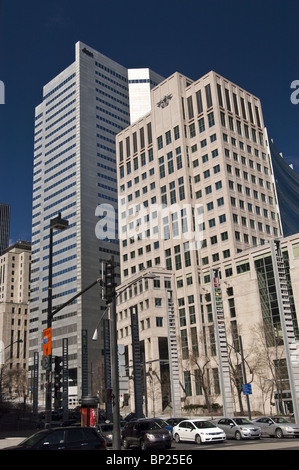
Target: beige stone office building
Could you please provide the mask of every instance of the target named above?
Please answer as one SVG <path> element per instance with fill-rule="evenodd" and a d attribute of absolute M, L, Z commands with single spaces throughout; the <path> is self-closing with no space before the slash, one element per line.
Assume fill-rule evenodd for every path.
<path fill-rule="evenodd" d="M 238 336 L 242 335 L 244 355 L 248 363 L 250 354 L 253 363 L 253 328 L 263 323 L 264 315 L 260 301 L 254 261 L 254 256 L 262 256 L 269 247 L 267 241 L 283 237 L 270 152 L 260 99 L 214 72 L 210 72 L 195 82 L 176 72 L 151 91 L 151 112 L 136 121 L 117 136 L 117 160 L 119 203 L 119 224 L 121 275 L 121 285 L 118 289 L 118 342 L 126 345 L 126 366 L 132 379 L 132 342 L 130 309 L 137 306 L 139 330 L 144 411 L 149 414 L 162 412 L 171 413 L 174 375 L 170 372 L 168 311 L 173 308 L 175 316 L 177 364 L 179 375 L 180 405 L 202 405 L 201 411 L 222 404 L 211 294 L 211 268 L 220 271 L 228 343 L 236 356 L 232 360 L 237 369 L 237 382 L 240 387 L 240 365 L 236 343 Z M 268 411 L 276 390 L 270 372 L 263 380 L 258 378 L 257 365 L 251 364 L 255 382 L 262 381 L 269 386 L 254 386 L 253 408 Z M 232 375 L 231 380 L 235 410 L 242 410 L 244 398 L 239 398 Z M 289 239 L 290 257 L 293 272 L 299 267 Z M 134 410 L 133 380 L 129 380 L 129 407 Z M 147 273 L 155 274 L 155 279 L 147 279 Z M 243 261 L 249 264 L 251 270 L 242 267 Z"/>
<path fill-rule="evenodd" d="M 14 398 L 19 397 L 24 397 L 27 391 L 28 349 L 29 311 L 30 281 L 31 247 L 31 242 L 20 241 L 12 245 L 5 250 L 0 258 L 0 365 L 2 369 L 2 393 Z"/>

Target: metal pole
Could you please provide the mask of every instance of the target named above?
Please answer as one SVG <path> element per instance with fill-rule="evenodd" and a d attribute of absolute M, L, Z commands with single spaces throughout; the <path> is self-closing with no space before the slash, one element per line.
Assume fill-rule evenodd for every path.
<path fill-rule="evenodd" d="M 141 367 L 141 360 L 139 335 L 138 314 L 137 305 L 135 305 L 131 307 L 130 306 L 131 322 L 132 345 L 133 359 L 134 386 L 135 412 L 136 418 L 142 418 L 143 413 L 142 392 Z"/>
<path fill-rule="evenodd" d="M 242 365 L 242 370 L 244 383 L 247 384 L 246 371 L 244 358 L 243 351 L 242 340 L 241 336 L 238 337 L 239 341 L 239 344 L 241 357 Z M 246 394 L 247 405 L 248 413 L 248 417 L 250 421 L 251 419 L 251 413 L 249 396 L 250 395 Z"/>
<path fill-rule="evenodd" d="M 47 323 L 47 328 L 51 328 L 52 324 L 52 268 L 53 246 L 53 229 L 54 228 L 50 227 L 49 250 L 49 261 L 48 284 L 48 300 Z M 49 427 L 51 422 L 52 414 L 52 376 L 51 378 L 52 370 L 52 356 L 50 353 L 50 362 L 51 366 L 46 371 L 46 396 L 45 423 L 45 427 Z"/>
<path fill-rule="evenodd" d="M 110 333 L 111 355 L 111 372 L 112 380 L 113 402 L 113 450 L 121 450 L 120 422 L 120 417 L 119 394 L 119 382 L 118 359 L 117 330 L 116 317 L 116 297 L 114 293 L 110 306 Z"/>

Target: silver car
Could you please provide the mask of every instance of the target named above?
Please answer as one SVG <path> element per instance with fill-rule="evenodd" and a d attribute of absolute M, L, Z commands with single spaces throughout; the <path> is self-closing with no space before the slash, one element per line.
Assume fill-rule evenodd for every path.
<path fill-rule="evenodd" d="M 281 417 L 263 417 L 254 420 L 254 423 L 261 428 L 262 434 L 273 436 L 280 438 L 288 436 L 299 437 L 299 425 L 289 422 L 285 418 Z"/>
<path fill-rule="evenodd" d="M 223 430 L 228 438 L 234 438 L 238 440 L 248 438 L 259 439 L 261 436 L 261 429 L 254 423 L 245 418 L 222 418 L 217 421 L 217 426 Z"/>

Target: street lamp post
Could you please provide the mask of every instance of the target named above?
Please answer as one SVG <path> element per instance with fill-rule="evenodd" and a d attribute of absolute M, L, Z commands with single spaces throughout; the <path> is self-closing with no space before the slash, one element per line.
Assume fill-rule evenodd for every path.
<path fill-rule="evenodd" d="M 242 339 L 240 335 L 238 338 L 239 340 L 239 344 L 241 357 L 242 365 L 243 376 L 244 384 L 247 384 L 246 370 L 245 365 L 245 361 L 243 351 Z M 249 420 L 251 420 L 251 412 L 249 395 L 247 392 L 246 397 L 247 404 L 248 416 Z"/>
<path fill-rule="evenodd" d="M 141 371 L 141 358 L 140 347 L 139 334 L 138 311 L 136 304 L 130 307 L 131 332 L 132 338 L 133 371 L 134 377 L 134 390 L 135 412 L 136 418 L 141 418 L 143 414 L 142 386 Z M 117 293 L 117 297 L 123 292 L 130 287 L 138 282 L 142 279 L 155 279 L 156 275 L 153 273 L 148 273 L 144 272 L 141 276 L 129 282 L 122 290 Z"/>
<path fill-rule="evenodd" d="M 121 294 L 129 287 L 143 278 L 155 278 L 155 274 L 145 273 L 131 281 L 123 288 L 120 291 L 116 292 L 115 275 L 114 268 L 115 268 L 113 256 L 111 259 L 107 261 L 105 273 L 105 295 L 106 303 L 110 305 L 110 343 L 111 365 L 111 379 L 113 395 L 113 450 L 121 450 L 120 421 L 119 390 L 119 379 L 118 356 L 117 331 L 116 308 L 116 300 L 120 294 Z"/>
<path fill-rule="evenodd" d="M 49 262 L 48 285 L 48 299 L 47 322 L 47 327 L 49 330 L 52 326 L 52 320 L 53 316 L 52 307 L 52 281 L 53 259 L 53 233 L 54 229 L 61 231 L 65 230 L 68 226 L 68 221 L 61 218 L 61 213 L 59 213 L 58 216 L 50 220 L 50 227 L 49 250 Z M 46 427 L 49 427 L 51 422 L 52 408 L 52 378 L 51 373 L 52 355 L 50 350 L 49 354 L 50 358 L 50 366 L 46 370 L 46 402 L 45 419 L 45 423 Z"/>

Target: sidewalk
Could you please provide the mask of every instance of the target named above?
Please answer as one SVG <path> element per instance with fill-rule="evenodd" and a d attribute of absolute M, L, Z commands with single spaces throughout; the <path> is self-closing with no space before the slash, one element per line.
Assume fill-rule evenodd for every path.
<path fill-rule="evenodd" d="M 24 437 L 16 437 L 0 438 L 0 450 L 3 449 L 16 445 L 23 441 L 26 437 L 22 436 Z"/>

